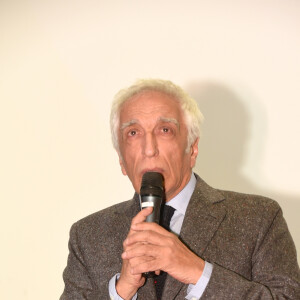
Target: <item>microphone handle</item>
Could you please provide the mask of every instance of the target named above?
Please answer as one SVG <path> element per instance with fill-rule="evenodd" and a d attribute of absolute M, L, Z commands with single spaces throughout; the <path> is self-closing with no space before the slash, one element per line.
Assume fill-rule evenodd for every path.
<path fill-rule="evenodd" d="M 141 209 L 143 209 L 147 207 L 153 207 L 153 210 L 151 214 L 146 218 L 146 222 L 154 222 L 158 224 L 159 224 L 160 218 L 160 213 L 162 201 L 162 198 L 157 196 L 151 195 L 141 195 Z M 155 276 L 155 272 L 151 271 L 152 272 L 147 272 L 143 273 L 143 276 L 147 278 L 153 277 Z"/>
<path fill-rule="evenodd" d="M 163 198 L 152 195 L 142 195 L 141 198 L 141 208 L 143 209 L 147 207 L 153 207 L 153 210 L 151 214 L 146 218 L 146 222 L 154 222 L 158 224 L 159 224 L 160 218 L 160 214 L 162 199 Z"/>

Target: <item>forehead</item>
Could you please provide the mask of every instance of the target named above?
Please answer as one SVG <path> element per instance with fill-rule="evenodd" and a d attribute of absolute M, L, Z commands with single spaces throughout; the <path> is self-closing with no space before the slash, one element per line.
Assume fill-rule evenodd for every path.
<path fill-rule="evenodd" d="M 146 91 L 134 96 L 128 100 L 122 105 L 120 113 L 120 119 L 121 123 L 124 122 L 129 121 L 133 119 L 138 120 L 149 119 L 154 120 L 163 117 L 170 118 L 174 118 L 179 121 L 183 120 L 182 119 L 182 111 L 179 102 L 173 97 L 157 91 Z"/>

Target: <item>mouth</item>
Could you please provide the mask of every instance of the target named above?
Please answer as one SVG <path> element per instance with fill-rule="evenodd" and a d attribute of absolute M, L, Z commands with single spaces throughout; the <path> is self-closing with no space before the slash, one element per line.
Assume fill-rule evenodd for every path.
<path fill-rule="evenodd" d="M 148 169 L 143 169 L 141 173 L 141 175 L 142 177 L 145 173 L 150 172 L 155 172 L 159 173 L 163 175 L 163 169 L 159 168 L 146 168 Z"/>

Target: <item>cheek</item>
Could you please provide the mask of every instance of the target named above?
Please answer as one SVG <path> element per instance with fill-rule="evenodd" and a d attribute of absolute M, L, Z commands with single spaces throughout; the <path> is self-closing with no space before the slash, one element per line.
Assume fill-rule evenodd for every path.
<path fill-rule="evenodd" d="M 141 149 L 141 139 L 133 139 L 131 140 L 127 140 L 122 143 L 122 152 L 129 156 L 133 157 L 134 156 L 133 154 L 139 155 L 138 154 L 140 153 Z"/>
<path fill-rule="evenodd" d="M 129 149 L 128 147 L 124 153 L 124 156 L 123 163 L 125 170 L 126 168 L 127 177 L 128 175 L 131 181 L 135 179 L 136 175 L 136 174 L 141 163 L 140 154 L 139 156 L 138 152 L 133 149 Z"/>
<path fill-rule="evenodd" d="M 170 158 L 170 159 L 176 168 L 176 166 L 179 162 L 180 165 L 186 158 L 187 152 L 186 154 L 184 147 L 183 149 L 182 145 L 174 144 L 168 144 L 164 152 L 166 156 Z"/>
<path fill-rule="evenodd" d="M 181 175 L 178 175 L 186 172 L 186 171 L 190 170 L 191 166 L 191 159 L 190 154 L 189 154 L 184 151 L 180 150 L 181 151 L 176 151 L 176 149 L 175 149 L 169 153 L 168 159 L 171 171 L 173 174 L 173 176 L 177 177 Z"/>

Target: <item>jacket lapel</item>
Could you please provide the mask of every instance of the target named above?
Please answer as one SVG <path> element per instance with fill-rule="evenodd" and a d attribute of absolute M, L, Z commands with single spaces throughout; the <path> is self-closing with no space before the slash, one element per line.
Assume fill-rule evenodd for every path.
<path fill-rule="evenodd" d="M 201 258 L 217 230 L 224 219 L 226 214 L 226 211 L 222 203 L 225 198 L 216 190 L 207 185 L 203 180 L 197 176 L 197 183 L 195 189 L 188 206 L 186 212 L 179 239 L 180 238 L 184 244 L 188 246 L 190 250 L 191 250 Z M 167 276 L 162 299 L 174 299 L 180 295 L 180 299 L 185 297 L 188 285 L 183 284 L 170 276 Z"/>

